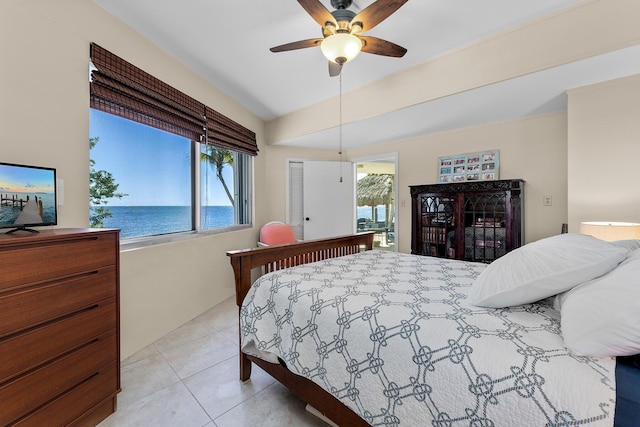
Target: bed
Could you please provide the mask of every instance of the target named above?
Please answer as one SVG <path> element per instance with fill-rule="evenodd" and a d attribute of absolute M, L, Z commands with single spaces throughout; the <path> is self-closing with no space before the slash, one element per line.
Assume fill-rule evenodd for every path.
<path fill-rule="evenodd" d="M 339 426 L 414 426 L 418 425 L 451 426 L 549 425 L 634 426 L 640 410 L 640 371 L 635 358 L 598 357 L 580 356 L 565 347 L 561 327 L 561 308 L 571 307 L 573 286 L 534 302 L 495 308 L 470 304 L 473 286 L 489 267 L 483 264 L 373 250 L 373 232 L 364 234 L 228 252 L 235 275 L 237 304 L 240 308 L 240 380 L 249 380 L 253 362 L 294 392 L 311 406 Z M 572 280 L 585 280 L 578 274 L 572 273 Z M 257 267 L 262 275 L 254 282 Z"/>

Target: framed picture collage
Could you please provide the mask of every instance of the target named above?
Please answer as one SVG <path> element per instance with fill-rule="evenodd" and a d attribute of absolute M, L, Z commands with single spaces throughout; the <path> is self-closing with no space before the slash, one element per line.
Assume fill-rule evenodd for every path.
<path fill-rule="evenodd" d="M 438 159 L 438 182 L 443 183 L 453 182 L 494 180 L 499 179 L 499 150 L 490 150 L 481 152 L 460 154 L 456 155 L 440 157 Z"/>

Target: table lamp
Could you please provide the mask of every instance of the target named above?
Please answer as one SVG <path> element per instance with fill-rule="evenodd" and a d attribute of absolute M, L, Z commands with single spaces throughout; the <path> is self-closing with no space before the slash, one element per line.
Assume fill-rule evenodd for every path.
<path fill-rule="evenodd" d="M 592 236 L 602 240 L 609 241 L 633 239 L 640 239 L 640 223 L 622 222 L 582 222 L 580 228 L 580 233 Z"/>

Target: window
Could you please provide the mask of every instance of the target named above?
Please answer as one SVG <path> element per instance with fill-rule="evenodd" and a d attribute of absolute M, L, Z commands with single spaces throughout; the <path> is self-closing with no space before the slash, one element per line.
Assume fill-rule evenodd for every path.
<path fill-rule="evenodd" d="M 249 193 L 251 162 L 250 155 L 195 142 L 186 138 L 96 110 L 90 109 L 90 135 L 92 135 L 91 166 L 92 187 L 112 185 L 111 197 L 92 198 L 90 218 L 93 227 L 119 228 L 123 239 L 162 235 L 197 230 L 210 230 L 250 223 L 249 207 L 250 203 Z M 194 177 L 200 175 L 200 186 L 196 187 Z"/>
<path fill-rule="evenodd" d="M 251 162 L 251 156 L 230 150 L 203 144 L 198 144 L 200 149 L 200 176 L 201 180 L 200 203 L 200 229 L 213 229 L 240 224 L 250 224 L 250 183 L 249 174 Z"/>
<path fill-rule="evenodd" d="M 255 133 L 196 100 L 166 84 L 95 44 L 91 44 L 90 179 L 90 208 L 91 226 L 120 228 L 122 238 L 154 236 L 198 230 L 222 229 L 251 222 L 251 181 L 252 159 L 258 152 Z"/>

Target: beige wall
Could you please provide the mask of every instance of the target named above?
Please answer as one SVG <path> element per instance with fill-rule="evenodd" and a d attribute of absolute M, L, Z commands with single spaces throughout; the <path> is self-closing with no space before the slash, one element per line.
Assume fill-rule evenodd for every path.
<path fill-rule="evenodd" d="M 640 191 L 638 187 L 638 161 L 640 154 L 640 75 L 630 77 L 571 90 L 568 95 L 568 144 L 569 164 L 568 186 L 569 192 L 568 205 L 569 231 L 578 232 L 580 221 L 625 221 L 640 222 Z"/>
<path fill-rule="evenodd" d="M 255 131 L 262 151 L 255 164 L 256 223 L 262 223 L 266 214 L 261 208 L 266 196 L 264 141 L 264 122 L 107 13 L 90 1 L 64 0 L 0 1 L 0 42 L 2 57 L 0 72 L 0 157 L 2 161 L 55 167 L 65 184 L 64 204 L 59 211 L 59 227 L 88 227 L 89 110 L 88 56 L 90 42 L 96 42 L 107 49 Z M 121 254 L 121 309 L 122 357 L 126 357 L 210 307 L 234 294 L 232 271 L 225 251 L 255 245 L 257 235 L 255 228 L 125 252 Z"/>
<path fill-rule="evenodd" d="M 409 253 L 411 241 L 411 200 L 408 185 L 437 183 L 437 158 L 442 156 L 495 149 L 500 149 L 500 179 L 521 178 L 525 180 L 525 241 L 528 242 L 559 233 L 567 217 L 567 176 L 566 113 L 554 113 L 521 119 L 415 138 L 408 140 L 349 150 L 348 158 L 356 158 L 394 152 L 398 153 L 399 172 L 396 178 L 399 188 L 397 199 L 399 210 L 397 223 L 399 251 Z M 552 196 L 552 206 L 543 206 L 543 194 Z"/>

